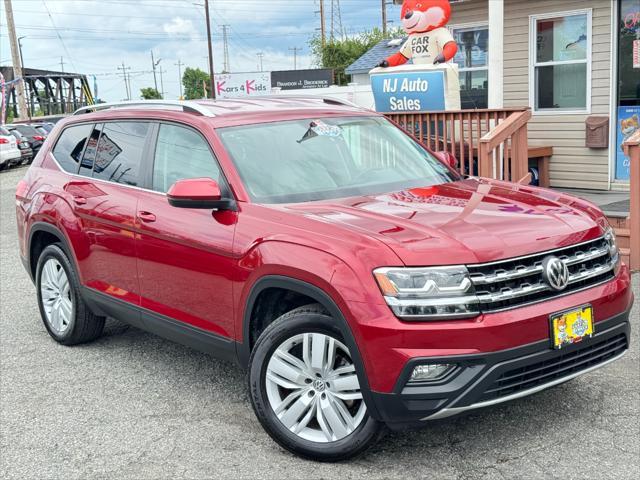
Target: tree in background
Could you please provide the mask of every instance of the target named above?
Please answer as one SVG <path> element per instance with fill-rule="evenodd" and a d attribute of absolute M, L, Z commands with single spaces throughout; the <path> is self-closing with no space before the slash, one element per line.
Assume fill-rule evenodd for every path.
<path fill-rule="evenodd" d="M 385 36 L 379 28 L 374 28 L 373 30 L 364 32 L 356 36 L 341 39 L 335 38 L 327 41 L 323 48 L 320 36 L 314 37 L 310 42 L 311 51 L 315 58 L 318 65 L 323 68 L 330 68 L 334 70 L 335 79 L 336 85 L 346 85 L 349 81 L 345 69 L 383 39 L 388 38 L 402 38 L 406 35 L 401 28 L 390 29 Z"/>
<path fill-rule="evenodd" d="M 148 88 L 143 88 L 140 90 L 142 99 L 148 100 L 161 99 L 162 99 L 162 95 L 155 88 L 151 87 L 146 87 Z"/>
<path fill-rule="evenodd" d="M 182 81 L 184 89 L 184 97 L 186 100 L 201 99 L 210 96 L 205 94 L 205 85 L 209 87 L 209 75 L 205 72 L 198 68 L 192 68 L 188 67 L 184 70 Z"/>

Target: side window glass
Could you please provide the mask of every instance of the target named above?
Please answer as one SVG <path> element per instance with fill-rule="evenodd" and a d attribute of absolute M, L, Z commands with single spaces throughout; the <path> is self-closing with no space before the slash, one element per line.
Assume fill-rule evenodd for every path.
<path fill-rule="evenodd" d="M 78 125 L 67 128 L 63 131 L 53 150 L 53 155 L 62 168 L 69 173 L 77 173 L 79 164 L 83 153 L 86 141 L 94 125 Z"/>
<path fill-rule="evenodd" d="M 84 155 L 80 164 L 79 174 L 84 176 L 91 177 L 93 174 L 93 165 L 95 160 L 97 149 L 97 145 L 99 140 L 103 125 L 96 125 L 92 131 L 87 144 Z"/>
<path fill-rule="evenodd" d="M 93 177 L 104 180 L 133 186 L 137 186 L 140 182 L 140 171 L 146 138 L 150 127 L 150 123 L 128 122 L 104 123 L 93 162 Z M 87 162 L 91 159 L 87 157 Z"/>
<path fill-rule="evenodd" d="M 177 181 L 183 179 L 207 177 L 220 182 L 220 172 L 218 164 L 213 156 L 205 139 L 197 132 L 189 128 L 161 123 L 159 130 L 154 162 L 153 179 L 153 190 L 165 193 Z"/>

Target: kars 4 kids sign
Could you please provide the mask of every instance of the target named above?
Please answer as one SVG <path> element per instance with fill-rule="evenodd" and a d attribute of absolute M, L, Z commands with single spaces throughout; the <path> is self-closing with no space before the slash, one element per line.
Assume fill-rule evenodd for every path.
<path fill-rule="evenodd" d="M 271 76 L 269 72 L 257 72 L 255 73 L 243 73 L 221 74 L 215 76 L 216 98 L 233 98 L 266 95 L 271 92 Z"/>
<path fill-rule="evenodd" d="M 445 81 L 444 72 L 439 70 L 431 71 L 407 72 L 371 73 L 371 85 L 375 101 L 376 111 L 384 113 L 415 113 L 423 111 L 438 111 L 445 110 Z"/>

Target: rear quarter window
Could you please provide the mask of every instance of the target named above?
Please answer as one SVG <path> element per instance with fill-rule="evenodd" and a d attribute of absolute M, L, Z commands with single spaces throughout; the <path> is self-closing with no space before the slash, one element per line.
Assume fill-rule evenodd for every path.
<path fill-rule="evenodd" d="M 60 166 L 68 173 L 76 173 L 85 148 L 85 143 L 91 132 L 93 125 L 78 125 L 66 128 L 61 134 L 53 150 L 53 155 Z"/>
<path fill-rule="evenodd" d="M 147 137 L 150 131 L 150 123 L 146 122 L 112 122 L 103 124 L 93 162 L 93 178 L 134 186 L 140 185 L 141 166 Z M 83 167 L 88 167 L 91 162 L 83 162 Z"/>

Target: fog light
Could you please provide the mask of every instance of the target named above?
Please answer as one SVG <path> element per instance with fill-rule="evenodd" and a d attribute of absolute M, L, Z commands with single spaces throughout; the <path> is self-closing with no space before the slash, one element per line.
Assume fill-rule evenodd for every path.
<path fill-rule="evenodd" d="M 415 367 L 411 375 L 410 382 L 434 381 L 442 378 L 452 371 L 456 366 L 452 364 L 427 364 L 423 365 L 419 365 Z"/>

